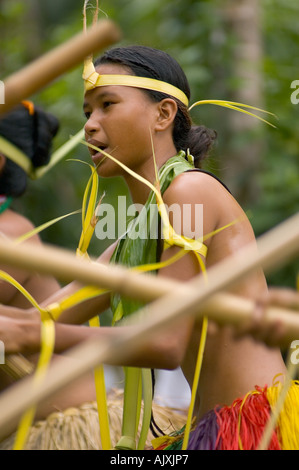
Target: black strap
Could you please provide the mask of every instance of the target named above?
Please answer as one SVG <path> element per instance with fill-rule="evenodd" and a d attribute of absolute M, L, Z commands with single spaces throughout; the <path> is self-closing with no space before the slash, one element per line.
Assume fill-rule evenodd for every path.
<path fill-rule="evenodd" d="M 210 172 L 209 171 L 197 168 L 195 168 L 193 169 L 187 170 L 187 172 L 199 171 L 200 172 L 205 173 L 213 177 L 214 178 L 224 186 L 227 191 L 231 194 L 231 191 L 229 189 L 217 176 Z"/>

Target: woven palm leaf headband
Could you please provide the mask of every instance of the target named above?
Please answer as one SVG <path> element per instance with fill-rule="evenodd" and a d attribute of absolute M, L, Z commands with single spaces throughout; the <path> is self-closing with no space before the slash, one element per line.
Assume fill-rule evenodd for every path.
<path fill-rule="evenodd" d="M 121 86 L 127 86 L 156 91 L 164 93 L 172 97 L 176 98 L 187 107 L 189 106 L 189 101 L 185 93 L 178 88 L 166 82 L 146 77 L 143 77 L 132 75 L 105 74 L 101 75 L 96 72 L 91 55 L 85 59 L 82 77 L 84 81 L 84 85 L 85 91 L 90 91 L 97 87 L 116 85 Z M 241 103 L 232 102 L 224 100 L 201 100 L 196 102 L 189 107 L 189 111 L 196 106 L 203 104 L 211 104 L 232 109 L 252 116 L 268 124 L 273 127 L 275 126 L 259 116 L 241 108 L 247 108 L 274 116 L 273 113 L 270 113 L 262 109 Z M 87 31 L 87 16 L 86 12 L 89 0 L 84 0 L 83 17 L 83 30 Z M 96 2 L 96 7 L 93 16 L 93 25 L 97 22 L 98 18 L 99 8 L 98 0 Z"/>
<path fill-rule="evenodd" d="M 84 81 L 84 85 L 85 91 L 90 91 L 97 87 L 116 85 L 121 86 L 128 86 L 138 88 L 147 89 L 160 92 L 165 93 L 172 97 L 176 98 L 187 107 L 189 106 L 189 100 L 183 91 L 176 87 L 166 82 L 154 79 L 132 75 L 105 74 L 101 75 L 96 72 L 92 59 L 92 57 L 87 57 L 84 63 L 84 67 L 82 76 Z M 274 114 L 259 108 L 241 103 L 234 102 L 223 100 L 201 100 L 192 104 L 188 109 L 189 111 L 196 106 L 204 104 L 212 104 L 218 106 L 224 107 L 247 114 L 260 120 L 268 124 L 273 127 L 275 126 L 261 117 L 242 108 L 246 108 L 275 116 Z"/>
<path fill-rule="evenodd" d="M 126 86 L 147 89 L 164 93 L 176 98 L 188 107 L 189 101 L 185 93 L 176 87 L 166 82 L 150 78 L 130 75 L 116 75 L 118 74 L 108 75 L 105 74 L 101 75 L 97 73 L 91 58 L 87 58 L 84 65 L 83 75 L 85 91 L 91 90 L 97 87 L 115 85 Z"/>
<path fill-rule="evenodd" d="M 84 87 L 86 92 L 97 87 L 115 85 L 126 86 L 156 91 L 164 93 L 176 98 L 186 106 L 189 104 L 189 100 L 183 91 L 176 87 L 166 82 L 146 77 L 142 77 L 133 75 L 121 75 L 115 74 L 111 75 L 105 74 L 101 75 L 96 72 L 91 55 L 85 59 L 83 73 L 82 77 L 84 81 Z M 85 0 L 83 10 L 83 30 L 87 31 L 87 9 L 89 0 Z M 93 16 L 93 25 L 98 21 L 99 6 L 97 0 L 95 10 Z"/>

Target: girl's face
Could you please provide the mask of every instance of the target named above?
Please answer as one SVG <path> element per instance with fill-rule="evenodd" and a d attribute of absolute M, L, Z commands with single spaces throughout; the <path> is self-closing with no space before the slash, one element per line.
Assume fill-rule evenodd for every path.
<path fill-rule="evenodd" d="M 130 168 L 137 172 L 142 173 L 142 169 L 148 160 L 152 162 L 153 154 L 151 140 L 151 132 L 154 133 L 155 123 L 158 117 L 157 105 L 141 90 L 130 86 L 112 86 L 98 87 L 85 93 L 84 104 L 83 108 L 87 119 L 85 126 L 85 135 L 86 141 L 105 151 Z M 102 176 L 114 176 L 123 174 L 123 170 L 106 156 L 88 147 L 94 164 L 98 167 L 98 174 Z M 129 74 L 128 70 L 122 66 L 115 64 L 103 64 L 96 69 L 99 74 Z"/>

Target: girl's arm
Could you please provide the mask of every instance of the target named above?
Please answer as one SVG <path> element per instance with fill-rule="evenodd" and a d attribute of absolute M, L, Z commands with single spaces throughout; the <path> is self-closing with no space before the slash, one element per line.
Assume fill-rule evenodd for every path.
<path fill-rule="evenodd" d="M 28 309 L 23 309 L 10 306 L 0 305 L 0 341 L 3 341 L 6 353 L 33 353 L 39 351 L 40 345 L 40 312 L 33 307 Z M 82 327 L 76 335 L 72 335 L 68 338 L 63 335 L 59 337 L 59 323 L 68 323 L 81 324 L 87 321 L 94 316 L 101 313 L 106 310 L 109 305 L 109 294 L 105 294 L 85 301 L 63 312 L 57 321 L 57 350 L 61 350 L 66 349 L 70 346 L 85 339 L 91 329 Z M 78 291 L 82 286 L 79 282 L 74 281 L 53 294 L 46 300 L 39 305 L 46 307 L 53 303 L 58 303 Z M 106 251 L 98 260 L 102 262 L 107 262 L 110 258 L 114 247 L 110 246 Z M 73 330 L 70 329 L 70 335 Z M 74 332 L 78 330 L 74 328 Z M 64 327 L 63 332 L 66 332 Z"/>

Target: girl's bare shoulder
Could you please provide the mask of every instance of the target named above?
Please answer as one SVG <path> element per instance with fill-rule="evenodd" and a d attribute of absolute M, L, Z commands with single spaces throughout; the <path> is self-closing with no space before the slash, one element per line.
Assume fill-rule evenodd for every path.
<path fill-rule="evenodd" d="M 226 187 L 215 177 L 208 173 L 200 171 L 191 171 L 178 175 L 172 182 L 165 192 L 163 196 L 164 203 L 169 206 L 173 204 L 179 204 L 182 208 L 186 205 L 195 206 L 202 205 L 203 214 L 208 230 L 212 230 L 221 224 L 225 223 L 224 214 L 226 214 L 225 218 L 235 217 L 243 211 Z"/>
<path fill-rule="evenodd" d="M 226 197 L 230 200 L 233 199 L 229 191 L 218 179 L 208 172 L 200 171 L 188 171 L 177 176 L 172 182 L 165 192 L 164 197 L 165 199 L 181 201 L 190 200 L 190 202 L 198 200 L 210 200 L 217 199 L 221 195 Z"/>

